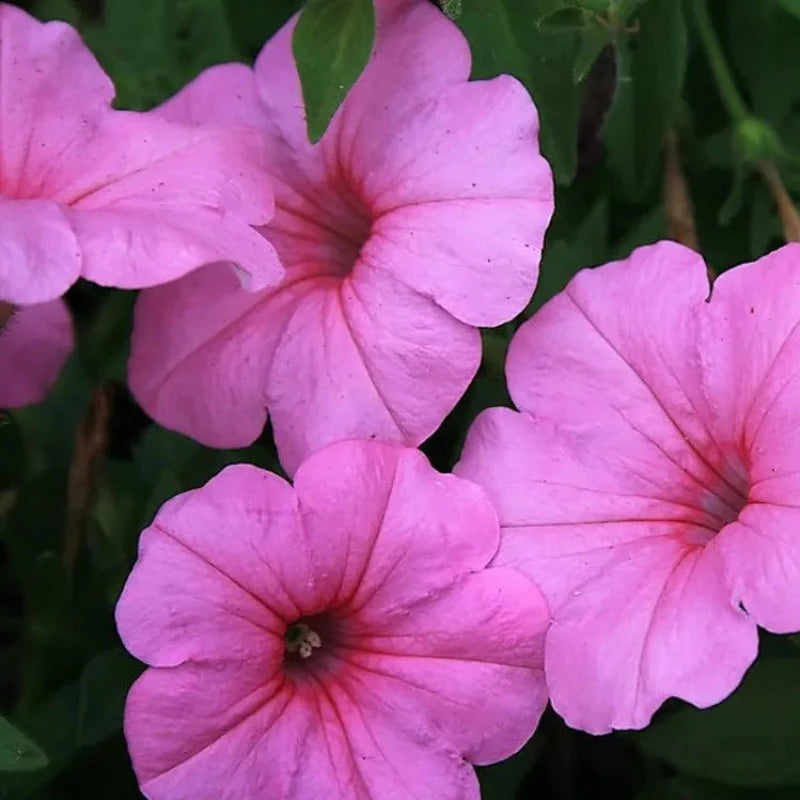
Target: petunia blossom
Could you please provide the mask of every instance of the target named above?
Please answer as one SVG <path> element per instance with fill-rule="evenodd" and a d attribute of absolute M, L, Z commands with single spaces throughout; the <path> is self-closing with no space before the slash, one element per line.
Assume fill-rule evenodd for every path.
<path fill-rule="evenodd" d="M 41 23 L 17 7 L 0 2 L 0 303 L 21 307 L 49 303 L 60 297 L 80 276 L 101 284 L 128 288 L 149 286 L 173 279 L 209 262 L 234 262 L 241 280 L 254 289 L 278 282 L 284 273 L 272 247 L 252 226 L 267 223 L 273 212 L 273 200 L 259 134 L 243 126 L 192 126 L 168 121 L 156 115 L 112 110 L 113 85 L 73 28 L 62 22 Z M 5 392 L 27 365 L 18 362 L 13 373 L 0 372 L 0 392 Z"/>
<path fill-rule="evenodd" d="M 58 299 L 46 303 L 28 306 L 14 310 L 0 303 L 0 409 L 16 408 L 42 400 L 53 384 L 70 353 L 73 345 L 73 329 L 70 313 L 63 301 Z"/>
<path fill-rule="evenodd" d="M 679 245 L 666 242 L 636 250 L 629 259 L 582 272 L 518 332 L 510 348 L 506 370 L 511 395 L 520 412 L 490 408 L 472 426 L 457 473 L 483 484 L 500 512 L 503 539 L 496 563 L 517 565 L 539 583 L 551 605 L 553 622 L 546 641 L 546 672 L 553 705 L 569 724 L 595 733 L 645 726 L 663 701 L 673 695 L 703 708 L 721 701 L 735 689 L 757 653 L 757 624 L 776 634 L 800 630 L 800 334 L 800 245 L 791 245 L 725 273 L 710 287 L 702 257 Z"/>
<path fill-rule="evenodd" d="M 240 446 L 259 436 L 269 412 L 282 462 L 291 471 L 312 450 L 337 439 L 360 436 L 416 445 L 432 434 L 468 386 L 480 362 L 479 326 L 495 326 L 514 317 L 528 301 L 536 284 L 543 236 L 553 209 L 551 170 L 538 151 L 538 114 L 526 90 L 510 76 L 469 82 L 470 52 L 459 29 L 427 0 L 377 0 L 377 42 L 371 60 L 317 146 L 308 143 L 302 96 L 291 50 L 292 20 L 263 48 L 253 71 L 235 63 L 211 68 L 164 106 L 161 113 L 168 119 L 201 122 L 214 118 L 246 122 L 262 130 L 276 193 L 276 214 L 264 232 L 275 246 L 288 273 L 280 288 L 254 296 L 243 293 L 229 276 L 207 270 L 142 294 L 138 303 L 130 369 L 130 385 L 141 403 L 159 422 L 215 447 Z"/>
<path fill-rule="evenodd" d="M 228 467 L 203 487 L 168 501 L 142 536 L 138 559 L 117 606 L 117 625 L 128 650 L 151 666 L 130 690 L 125 713 L 125 734 L 140 787 L 149 800 L 239 800 L 329 798 L 389 800 L 435 797 L 444 800 L 479 800 L 478 784 L 471 765 L 495 762 L 515 752 L 532 734 L 546 702 L 541 659 L 548 609 L 538 590 L 521 573 L 505 568 L 484 568 L 497 550 L 499 530 L 496 514 L 479 486 L 435 471 L 419 452 L 377 442 L 345 441 L 319 451 L 297 470 L 294 488 L 273 474 L 245 464 Z"/>

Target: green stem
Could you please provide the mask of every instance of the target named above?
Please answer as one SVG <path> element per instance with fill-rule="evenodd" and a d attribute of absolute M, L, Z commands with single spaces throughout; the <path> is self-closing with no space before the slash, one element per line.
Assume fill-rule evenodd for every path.
<path fill-rule="evenodd" d="M 733 121 L 738 123 L 747 120 L 751 116 L 743 99 L 739 92 L 727 63 L 719 40 L 715 31 L 709 14 L 706 0 L 693 0 L 697 29 L 699 34 L 717 86 L 720 97 Z"/>

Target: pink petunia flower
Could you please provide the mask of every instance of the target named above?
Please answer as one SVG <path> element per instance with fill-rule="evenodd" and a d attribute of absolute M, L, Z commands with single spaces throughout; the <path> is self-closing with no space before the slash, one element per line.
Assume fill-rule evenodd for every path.
<path fill-rule="evenodd" d="M 149 286 L 174 279 L 203 264 L 223 260 L 237 263 L 240 275 L 255 289 L 280 281 L 283 271 L 271 245 L 249 225 L 268 222 L 274 205 L 258 134 L 244 127 L 185 126 L 153 115 L 112 110 L 113 86 L 74 29 L 62 22 L 41 23 L 14 6 L 0 3 L 0 296 L 0 303 L 31 307 L 56 300 L 81 276 L 101 284 L 127 288 Z M 17 362 L 12 373 L 0 372 L 0 392 L 5 392 L 30 365 Z M 43 376 L 54 359 L 45 354 L 36 372 Z M 11 356 L 0 355 L 6 365 Z"/>
<path fill-rule="evenodd" d="M 276 215 L 266 230 L 288 272 L 281 288 L 252 297 L 240 291 L 229 275 L 204 270 L 176 283 L 143 293 L 138 304 L 130 370 L 131 387 L 143 406 L 161 423 L 215 447 L 246 445 L 260 434 L 269 411 L 283 465 L 292 471 L 308 452 L 337 439 L 360 436 L 416 445 L 432 434 L 468 386 L 480 362 L 480 338 L 475 326 L 495 326 L 514 317 L 528 302 L 536 283 L 543 236 L 553 209 L 551 172 L 539 152 L 537 111 L 523 87 L 510 76 L 469 83 L 469 48 L 455 25 L 426 0 L 379 0 L 377 41 L 374 56 L 317 146 L 307 141 L 302 97 L 291 51 L 292 21 L 265 45 L 253 71 L 239 64 L 210 68 L 162 109 L 168 119 L 202 121 L 221 118 L 252 123 L 263 131 L 276 193 Z"/>
<path fill-rule="evenodd" d="M 702 258 L 680 245 L 665 242 L 635 251 L 629 260 L 582 272 L 517 333 L 508 356 L 507 375 L 512 398 L 522 413 L 500 408 L 484 412 L 472 426 L 457 473 L 483 484 L 499 510 L 503 534 L 497 563 L 521 567 L 540 584 L 552 607 L 553 622 L 546 642 L 546 672 L 553 705 L 569 724 L 595 733 L 645 726 L 663 700 L 673 695 L 703 708 L 720 701 L 734 690 L 757 653 L 757 624 L 778 633 L 800 630 L 800 287 L 800 246 L 792 245 L 721 275 L 710 290 Z"/>
<path fill-rule="evenodd" d="M 0 409 L 17 408 L 42 400 L 56 380 L 73 347 L 73 329 L 70 313 L 63 301 L 59 299 L 45 303 L 19 308 L 6 319 L 3 305 L 0 304 L 0 387 Z"/>
<path fill-rule="evenodd" d="M 481 489 L 465 480 L 437 473 L 418 451 L 373 442 L 345 441 L 322 450 L 299 467 L 293 488 L 275 475 L 247 465 L 230 466 L 202 488 L 169 500 L 142 536 L 139 557 L 117 607 L 117 625 L 128 649 L 151 666 L 130 690 L 124 726 L 140 789 L 152 800 L 239 800 L 328 798 L 477 800 L 480 794 L 471 764 L 493 763 L 515 752 L 531 736 L 546 702 L 541 660 L 548 609 L 537 589 L 515 570 L 485 567 L 496 551 L 500 533 L 496 515 Z"/>

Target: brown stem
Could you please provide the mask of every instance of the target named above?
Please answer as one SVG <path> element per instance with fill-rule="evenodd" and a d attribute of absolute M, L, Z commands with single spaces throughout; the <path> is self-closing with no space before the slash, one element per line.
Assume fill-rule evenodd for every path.
<path fill-rule="evenodd" d="M 67 526 L 63 553 L 64 561 L 68 574 L 72 574 L 84 535 L 89 514 L 94 497 L 98 467 L 105 456 L 108 442 L 109 426 L 112 409 L 114 390 L 113 384 L 103 383 L 92 392 L 89 410 L 77 429 L 69 474 L 67 510 Z"/>
<path fill-rule="evenodd" d="M 785 187 L 778 171 L 774 164 L 768 161 L 760 161 L 757 167 L 767 186 L 778 210 L 782 226 L 784 239 L 788 242 L 795 242 L 800 241 L 800 215 L 791 197 Z"/>
<path fill-rule="evenodd" d="M 700 251 L 692 203 L 681 163 L 675 131 L 670 129 L 665 136 L 664 147 L 664 169 L 663 200 L 665 212 L 667 236 L 672 239 L 696 251 Z"/>

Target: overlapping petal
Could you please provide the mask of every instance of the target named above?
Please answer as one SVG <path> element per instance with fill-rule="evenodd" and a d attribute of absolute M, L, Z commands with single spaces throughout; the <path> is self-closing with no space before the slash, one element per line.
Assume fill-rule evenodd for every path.
<path fill-rule="evenodd" d="M 0 298 L 7 302 L 30 304 L 56 299 L 80 274 L 103 284 L 127 288 L 149 286 L 174 279 L 206 263 L 223 260 L 236 263 L 253 289 L 273 284 L 282 278 L 282 269 L 270 244 L 249 226 L 267 223 L 273 212 L 273 198 L 265 168 L 261 136 L 251 129 L 210 125 L 202 129 L 165 121 L 157 116 L 112 110 L 113 86 L 75 31 L 63 22 L 41 23 L 9 4 L 0 4 L 0 228 L 3 244 L 0 272 Z"/>
<path fill-rule="evenodd" d="M 40 401 L 47 393 L 56 380 L 73 347 L 73 328 L 70 313 L 63 301 L 56 300 L 46 303 L 23 307 L 15 310 L 0 331 L 0 408 L 16 408 Z"/>

